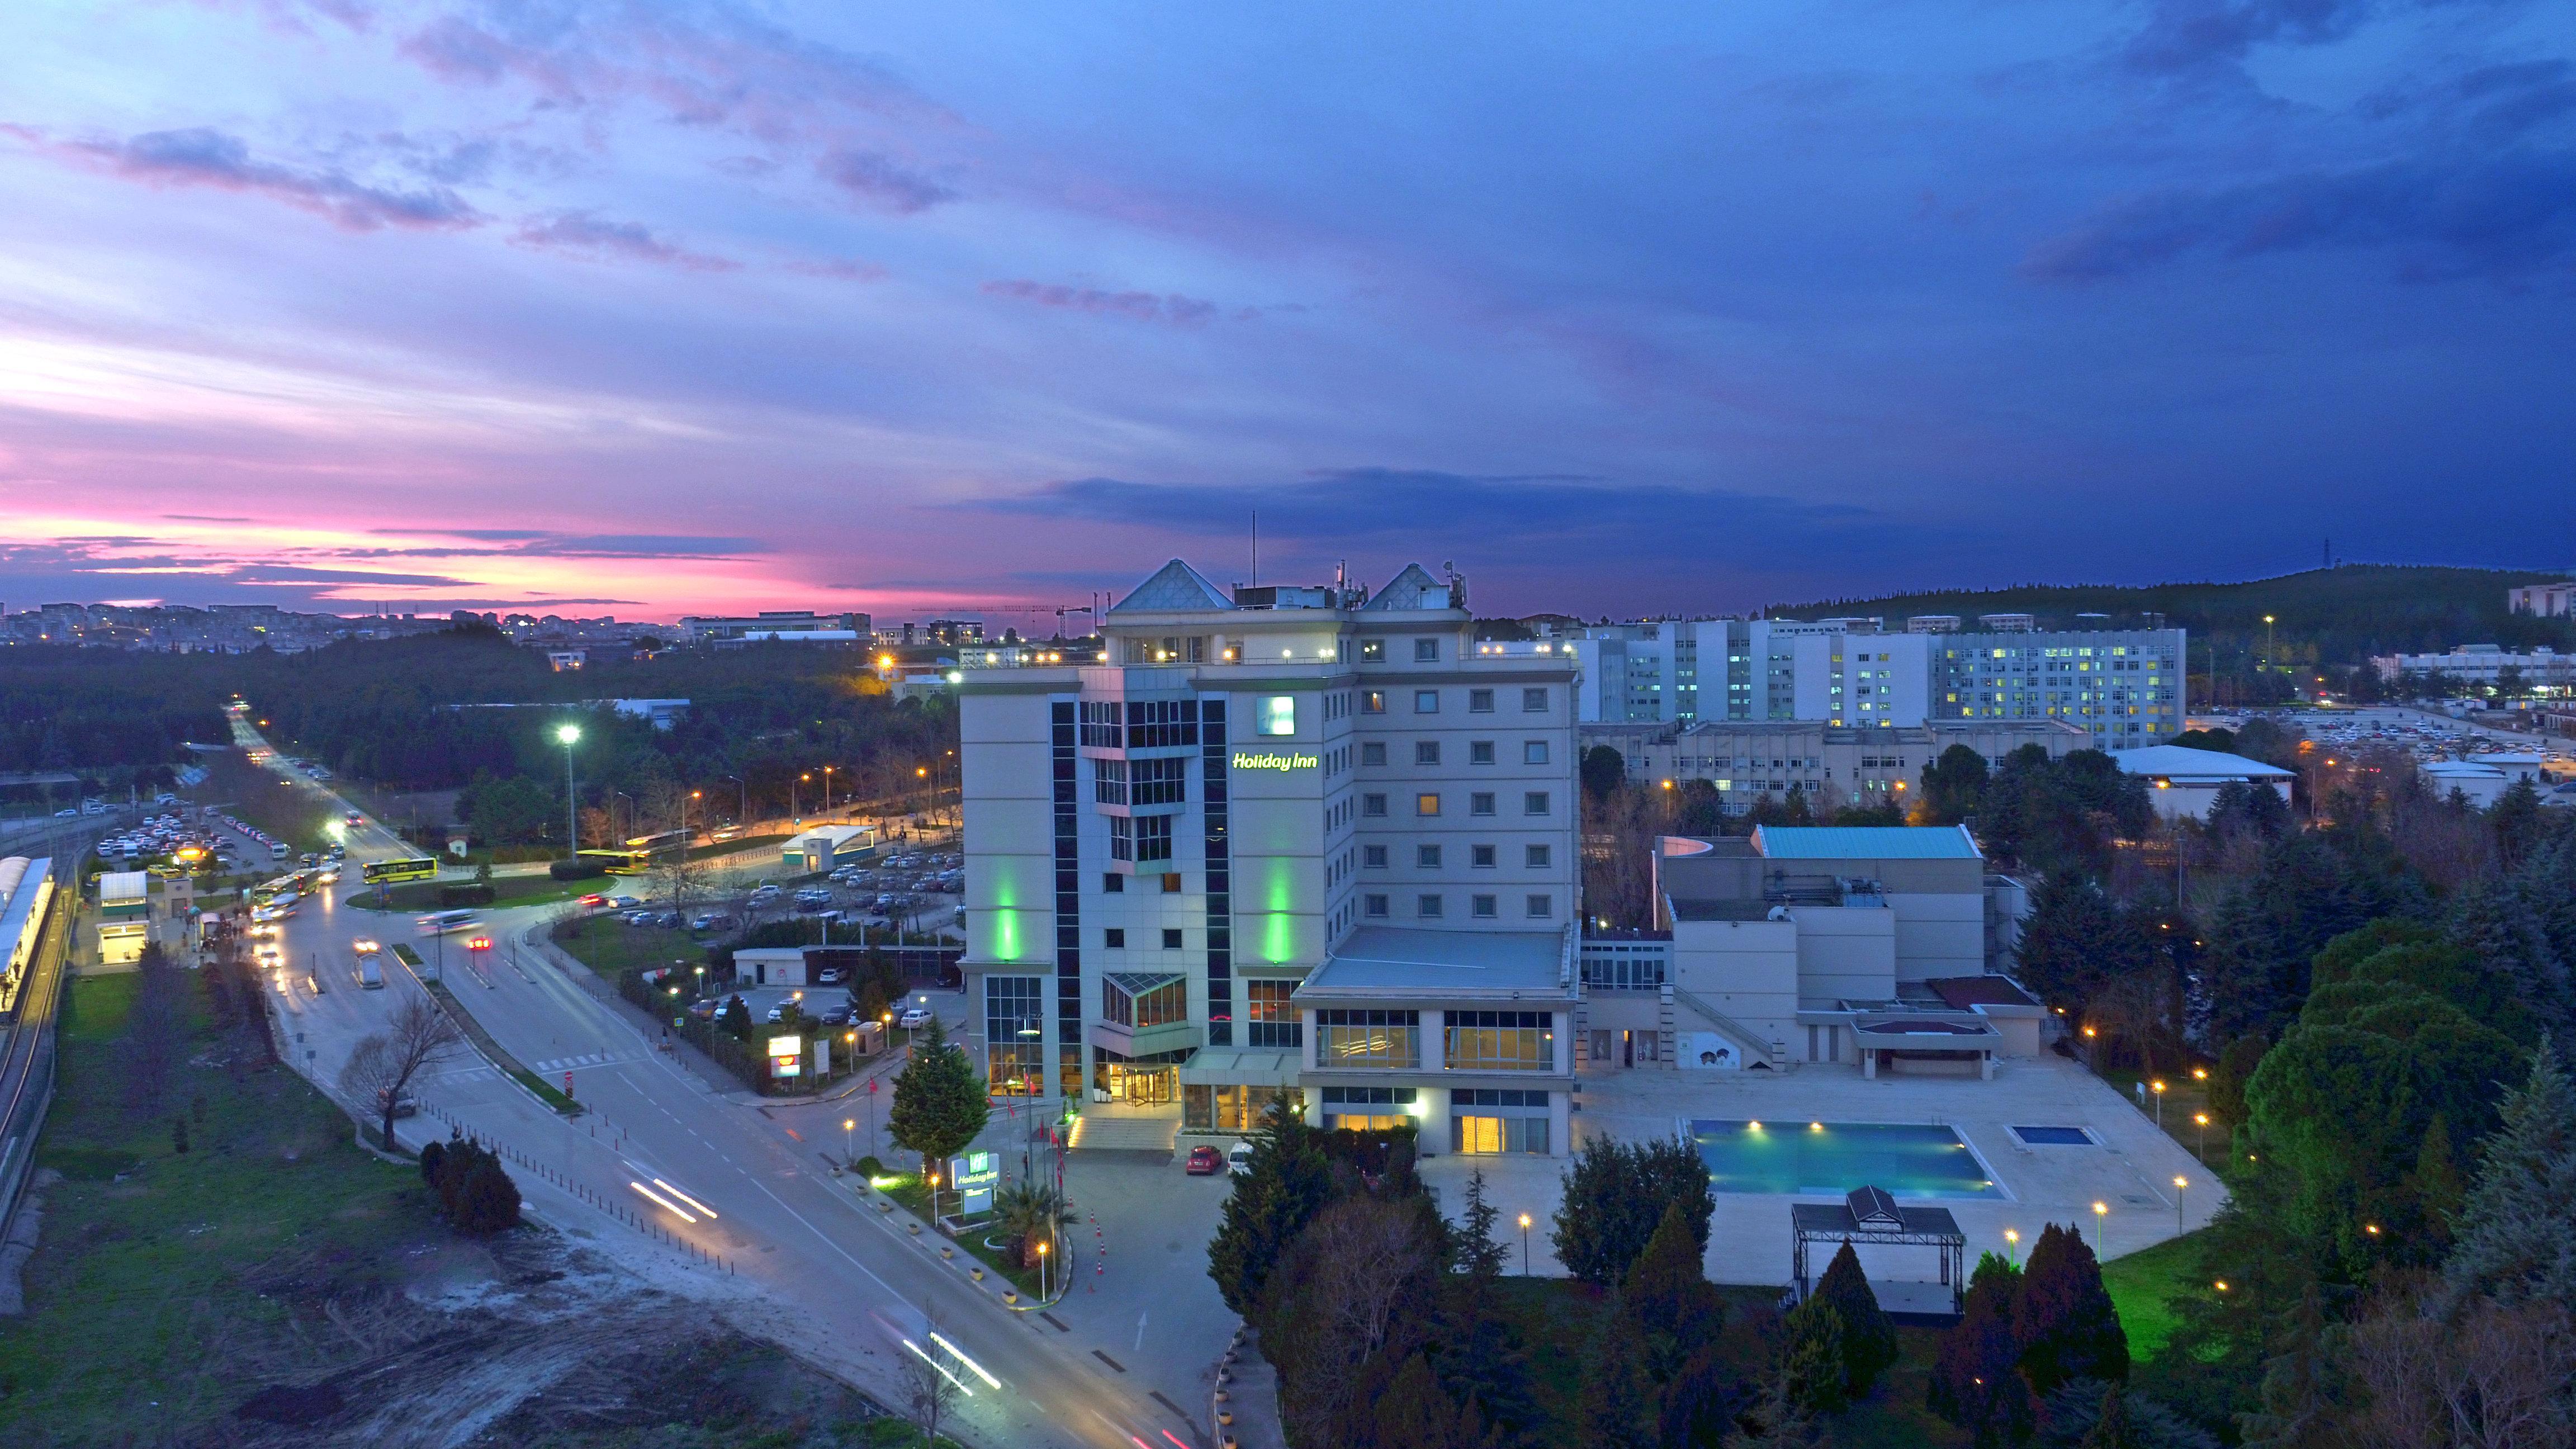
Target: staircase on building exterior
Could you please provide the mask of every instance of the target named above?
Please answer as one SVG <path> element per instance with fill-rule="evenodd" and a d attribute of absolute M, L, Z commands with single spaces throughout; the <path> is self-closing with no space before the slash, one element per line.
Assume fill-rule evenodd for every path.
<path fill-rule="evenodd" d="M 1177 1113 L 1168 1110 L 1147 1115 L 1121 1112 L 1110 1106 L 1095 1105 L 1089 1107 L 1076 1119 L 1067 1149 L 1073 1151 L 1098 1150 L 1172 1153 L 1181 1121 Z"/>
<path fill-rule="evenodd" d="M 1677 1007 L 1701 1018 L 1735 1043 L 1747 1066 L 1761 1061 L 1777 1071 L 1787 1071 L 1791 1065 L 1785 1043 L 1769 1038 L 1715 1008 L 1703 998 L 1668 981 L 1661 987 L 1658 1024 L 1667 1045 L 1667 1060 L 1677 1060 L 1678 1040 L 1676 1033 Z"/>

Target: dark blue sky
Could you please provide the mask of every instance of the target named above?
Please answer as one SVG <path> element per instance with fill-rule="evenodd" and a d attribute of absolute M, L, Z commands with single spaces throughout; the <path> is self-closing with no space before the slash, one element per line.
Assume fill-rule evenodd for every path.
<path fill-rule="evenodd" d="M 1407 558 L 1457 561 L 1489 611 L 1710 609 L 1910 586 L 2251 576 L 2313 564 L 2324 534 L 2348 558 L 2560 567 L 2576 554 L 2576 27 L 2563 0 L 1356 6 L 936 5 L 235 0 L 117 6 L 21 0 L 0 25 L 0 596 L 616 602 L 630 615 L 708 607 L 1078 602 L 1180 553 L 1239 577 L 1248 513 L 1262 511 L 1265 577 L 1387 576 Z"/>

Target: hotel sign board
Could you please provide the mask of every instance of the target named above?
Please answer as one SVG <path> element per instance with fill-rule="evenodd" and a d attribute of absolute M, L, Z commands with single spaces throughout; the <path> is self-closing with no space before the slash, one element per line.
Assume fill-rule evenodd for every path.
<path fill-rule="evenodd" d="M 1285 773 L 1316 770 L 1320 765 L 1319 755 L 1293 751 L 1271 751 L 1235 750 L 1231 757 L 1232 768 L 1239 770 L 1265 770 Z"/>
<path fill-rule="evenodd" d="M 1000 1179 L 999 1160 L 997 1154 L 987 1152 L 963 1155 L 949 1159 L 950 1187 L 961 1195 L 960 1216 L 990 1211 Z"/>

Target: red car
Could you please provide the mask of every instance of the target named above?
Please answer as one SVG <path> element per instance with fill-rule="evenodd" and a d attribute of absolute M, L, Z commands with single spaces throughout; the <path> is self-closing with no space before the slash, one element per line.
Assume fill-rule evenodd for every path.
<path fill-rule="evenodd" d="M 578 898 L 577 904 L 582 907 L 589 908 L 604 907 L 609 900 L 605 895 L 593 893 L 584 895 Z"/>
<path fill-rule="evenodd" d="M 1197 1146 L 1190 1150 L 1186 1163 L 1186 1172 L 1190 1175 L 1214 1175 L 1224 1171 L 1224 1162 L 1219 1150 L 1212 1146 Z"/>

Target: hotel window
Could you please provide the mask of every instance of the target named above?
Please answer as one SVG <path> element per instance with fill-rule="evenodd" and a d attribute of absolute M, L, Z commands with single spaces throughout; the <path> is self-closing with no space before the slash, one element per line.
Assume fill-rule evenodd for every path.
<path fill-rule="evenodd" d="M 1130 803 L 1134 806 L 1176 805 L 1185 803 L 1186 759 L 1176 757 L 1133 761 L 1129 768 L 1131 776 Z"/>
<path fill-rule="evenodd" d="M 1439 741 L 1416 741 L 1414 752 L 1414 757 L 1416 766 L 1438 766 L 1441 760 L 1441 751 Z"/>
<path fill-rule="evenodd" d="M 1386 710 L 1384 691 L 1374 690 L 1361 691 L 1361 714 L 1383 714 Z"/>
<path fill-rule="evenodd" d="M 1102 891 L 1106 894 L 1124 893 L 1125 875 L 1113 872 L 1103 874 Z"/>
<path fill-rule="evenodd" d="M 1495 919 L 1498 914 L 1497 896 L 1489 894 L 1476 894 L 1471 897 L 1471 914 L 1478 919 Z"/>
<path fill-rule="evenodd" d="M 1415 1088 L 1329 1087 L 1322 1089 L 1322 1121 L 1324 1130 L 1387 1131 L 1415 1123 L 1411 1111 L 1416 1099 Z"/>
<path fill-rule="evenodd" d="M 1361 662 L 1368 663 L 1384 662 L 1384 641 L 1372 639 L 1362 641 L 1360 647 Z"/>
<path fill-rule="evenodd" d="M 1494 868 L 1497 864 L 1497 848 L 1490 844 L 1479 844 L 1472 847 L 1472 865 L 1477 868 Z"/>
<path fill-rule="evenodd" d="M 1125 932 L 1123 928 L 1105 928 L 1103 934 L 1103 943 L 1106 948 L 1120 949 L 1125 947 Z"/>
<path fill-rule="evenodd" d="M 1529 740 L 1524 742 L 1524 764 L 1541 765 L 1549 763 L 1549 749 L 1548 742 L 1544 740 Z"/>
<path fill-rule="evenodd" d="M 1547 690 L 1542 687 L 1537 688 L 1527 688 L 1522 691 L 1523 696 L 1522 707 L 1526 713 L 1543 713 L 1548 709 Z"/>
<path fill-rule="evenodd" d="M 985 1009 L 989 1094 L 1003 1096 L 1037 1096 L 1042 1090 L 1042 979 L 1037 977 L 994 976 L 985 978 Z"/>
<path fill-rule="evenodd" d="M 1164 928 L 1161 933 L 1163 948 L 1169 950 L 1183 949 L 1183 930 L 1176 928 Z"/>
<path fill-rule="evenodd" d="M 1129 803 L 1129 775 L 1127 762 L 1116 760 L 1098 760 L 1093 762 L 1095 777 L 1095 801 L 1102 804 L 1125 805 Z"/>
<path fill-rule="evenodd" d="M 1529 919 L 1538 920 L 1552 919 L 1553 913 L 1552 907 L 1553 899 L 1551 895 L 1543 894 L 1532 894 L 1526 897 L 1525 914 Z"/>
<path fill-rule="evenodd" d="M 1419 1035 L 1418 1012 L 1409 1010 L 1357 1009 L 1326 1009 L 1317 1011 L 1318 1065 L 1325 1070 L 1357 1068 L 1416 1069 L 1419 1064 Z"/>
<path fill-rule="evenodd" d="M 1496 812 L 1496 797 L 1494 792 L 1471 792 L 1471 816 L 1493 816 Z"/>
<path fill-rule="evenodd" d="M 1302 1046 L 1302 1027 L 1291 1001 L 1296 983 L 1291 981 L 1253 980 L 1247 982 L 1249 1023 L 1248 1047 L 1293 1048 Z"/>
<path fill-rule="evenodd" d="M 1494 691 L 1488 687 L 1469 690 L 1469 709 L 1471 713 L 1493 713 L 1495 708 Z"/>
<path fill-rule="evenodd" d="M 1496 763 L 1496 751 L 1495 742 L 1490 740 L 1477 740 L 1470 743 L 1470 764 L 1475 765 L 1491 765 Z"/>
<path fill-rule="evenodd" d="M 1363 817 L 1382 818 L 1387 815 L 1387 796 L 1381 793 L 1368 793 L 1361 796 Z"/>
<path fill-rule="evenodd" d="M 1439 691 L 1426 689 L 1414 691 L 1414 712 L 1418 714 L 1434 714 L 1439 712 Z"/>
<path fill-rule="evenodd" d="M 1365 766 L 1383 767 L 1386 763 L 1386 748 L 1383 742 L 1368 742 L 1361 745 L 1361 763 Z"/>
<path fill-rule="evenodd" d="M 1086 747 L 1121 748 L 1123 739 L 1120 706 L 1117 702 L 1085 702 L 1080 705 L 1080 720 L 1079 743 Z"/>
<path fill-rule="evenodd" d="M 1541 791 L 1531 791 L 1524 794 L 1524 814 L 1530 816 L 1547 816 L 1550 812 L 1550 799 L 1549 792 Z"/>
<path fill-rule="evenodd" d="M 1383 894 L 1371 894 L 1363 897 L 1363 914 L 1371 918 L 1386 918 L 1389 914 L 1389 897 Z"/>
<path fill-rule="evenodd" d="M 1110 852 L 1112 860 L 1133 861 L 1135 857 L 1134 819 L 1129 817 L 1112 817 L 1109 822 L 1111 831 Z"/>
<path fill-rule="evenodd" d="M 1421 817 L 1438 817 L 1441 813 L 1441 796 L 1436 793 L 1421 793 L 1416 796 L 1416 814 Z"/>
<path fill-rule="evenodd" d="M 1437 662 L 1440 658 L 1439 641 L 1435 638 L 1413 640 L 1413 657 L 1415 662 L 1420 663 Z"/>
<path fill-rule="evenodd" d="M 1422 919 L 1441 919 L 1444 913 L 1444 904 L 1443 897 L 1437 894 L 1423 894 L 1417 897 L 1417 916 Z"/>
<path fill-rule="evenodd" d="M 1417 845 L 1417 867 L 1423 869 L 1439 869 L 1442 863 L 1442 846 L 1435 844 Z"/>
<path fill-rule="evenodd" d="M 1389 865 L 1388 847 L 1384 845 L 1368 845 L 1363 847 L 1363 862 L 1366 867 L 1382 869 Z"/>
<path fill-rule="evenodd" d="M 1160 876 L 1162 894 L 1179 894 L 1182 890 L 1182 878 L 1177 872 Z"/>
<path fill-rule="evenodd" d="M 1551 866 L 1551 847 L 1546 844 L 1530 844 L 1525 846 L 1525 867 L 1532 869 L 1545 869 Z"/>
<path fill-rule="evenodd" d="M 1265 736 L 1293 736 L 1296 732 L 1295 700 L 1293 696 L 1274 696 L 1260 699 L 1257 711 L 1258 733 Z"/>
<path fill-rule="evenodd" d="M 1137 749 L 1199 745 L 1198 717 L 1195 701 L 1185 700 L 1130 701 L 1126 706 L 1128 748 Z"/>
<path fill-rule="evenodd" d="M 1111 817 L 1111 859 L 1138 862 L 1166 861 L 1172 857 L 1172 815 L 1137 817 Z"/>
<path fill-rule="evenodd" d="M 1446 1066 L 1452 1070 L 1553 1071 L 1555 1063 L 1553 1017 L 1546 1012 L 1451 1011 L 1445 1016 Z"/>
<path fill-rule="evenodd" d="M 1185 977 L 1167 973 L 1111 973 L 1103 978 L 1103 1020 L 1135 1030 L 1172 1024 L 1187 1020 L 1187 985 Z"/>

